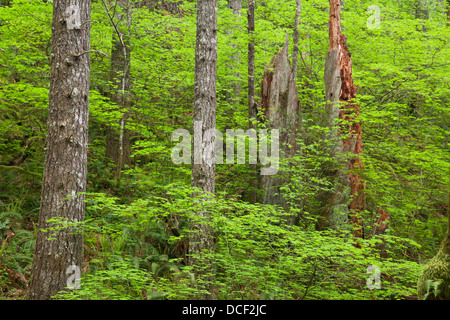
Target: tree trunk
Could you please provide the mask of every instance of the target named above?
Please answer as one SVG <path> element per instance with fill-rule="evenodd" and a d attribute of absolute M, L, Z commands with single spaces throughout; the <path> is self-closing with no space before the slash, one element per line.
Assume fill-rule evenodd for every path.
<path fill-rule="evenodd" d="M 200 195 L 207 197 L 199 202 L 200 210 L 196 213 L 203 219 L 207 220 L 209 216 L 208 207 L 208 199 L 215 193 L 215 144 L 216 108 L 217 104 L 216 97 L 217 49 L 217 0 L 197 0 L 197 37 L 196 42 L 195 67 L 194 110 L 193 114 L 194 126 L 194 163 L 192 167 L 192 186 L 199 189 Z M 190 227 L 192 233 L 190 238 L 189 249 L 191 255 L 189 262 L 194 268 L 194 272 L 205 275 L 212 272 L 211 262 L 202 255 L 202 251 L 209 251 L 213 249 L 212 228 L 206 223 L 192 221 Z M 206 268 L 201 271 L 203 265 Z"/>
<path fill-rule="evenodd" d="M 89 88 L 90 62 L 90 12 L 91 4 L 89 0 L 54 0 L 53 7 L 51 64 L 49 99 L 49 108 L 47 128 L 46 153 L 43 178 L 40 212 L 35 250 L 31 273 L 31 282 L 28 294 L 28 299 L 44 300 L 49 298 L 67 286 L 72 268 L 81 268 L 82 260 L 83 236 L 71 227 L 59 229 L 54 235 L 41 231 L 56 225 L 47 221 L 54 218 L 69 222 L 84 222 L 85 207 L 83 194 L 86 190 Z"/>
<path fill-rule="evenodd" d="M 111 127 L 107 127 L 106 148 L 106 156 L 114 162 L 117 170 L 117 176 L 120 177 L 120 171 L 126 167 L 131 165 L 129 135 L 129 131 L 126 127 L 126 123 L 129 116 L 130 96 L 131 81 L 130 80 L 130 60 L 131 50 L 130 37 L 128 36 L 131 20 L 131 8 L 129 0 L 121 0 L 117 3 L 118 7 L 115 12 L 115 16 L 111 19 L 114 29 L 112 36 L 111 63 L 110 78 L 111 83 L 110 96 L 111 102 L 118 106 L 121 110 L 126 109 L 127 110 L 117 124 L 119 128 Z"/>
<path fill-rule="evenodd" d="M 279 140 L 280 152 L 280 161 L 285 158 L 293 156 L 298 147 L 295 141 L 298 122 L 299 103 L 298 98 L 298 92 L 292 72 L 288 55 L 288 37 L 287 35 L 285 45 L 280 52 L 271 59 L 270 65 L 265 68 L 261 89 L 261 99 L 260 106 L 268 125 L 272 129 L 276 129 L 280 130 Z M 280 188 L 283 184 L 284 179 L 277 175 L 265 175 L 260 177 L 260 188 L 263 192 L 260 202 L 267 204 L 274 204 L 285 207 L 286 203 L 282 195 Z"/>
<path fill-rule="evenodd" d="M 347 228 L 350 217 L 354 237 L 363 238 L 363 227 L 360 215 L 365 206 L 365 184 L 361 177 L 361 173 L 363 168 L 360 156 L 362 152 L 362 132 L 359 120 L 359 107 L 356 101 L 357 87 L 353 84 L 351 55 L 348 51 L 345 35 L 341 33 L 340 12 L 341 0 L 330 0 L 329 38 L 330 42 L 329 52 L 325 64 L 326 107 L 329 115 L 330 135 L 327 137 L 335 142 L 335 147 L 332 153 L 341 165 L 336 174 L 336 189 L 324 213 L 325 220 L 321 222 L 322 227 L 327 226 L 334 229 Z M 341 125 L 336 128 L 335 123 L 337 119 L 342 121 Z"/>

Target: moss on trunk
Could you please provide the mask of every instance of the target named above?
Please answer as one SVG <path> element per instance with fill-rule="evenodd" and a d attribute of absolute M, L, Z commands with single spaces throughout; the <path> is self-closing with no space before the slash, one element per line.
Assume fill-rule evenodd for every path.
<path fill-rule="evenodd" d="M 436 255 L 424 267 L 418 281 L 418 295 L 419 299 L 432 300 L 450 300 L 450 253 L 443 245 Z M 433 287 L 433 283 L 437 284 L 436 288 Z"/>
<path fill-rule="evenodd" d="M 450 193 L 449 198 L 448 212 L 447 216 L 449 220 L 447 234 L 438 252 L 424 267 L 419 277 L 417 287 L 419 299 L 432 300 L 450 300 Z"/>

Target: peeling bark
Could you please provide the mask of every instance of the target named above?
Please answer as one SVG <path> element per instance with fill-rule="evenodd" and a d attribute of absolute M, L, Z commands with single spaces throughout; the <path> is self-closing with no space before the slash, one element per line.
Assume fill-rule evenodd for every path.
<path fill-rule="evenodd" d="M 364 238 L 363 220 L 360 215 L 365 206 L 365 183 L 362 178 L 363 163 L 360 156 L 362 152 L 362 130 L 359 120 L 359 106 L 356 102 L 357 86 L 353 84 L 351 55 L 346 44 L 346 36 L 342 34 L 341 29 L 340 13 L 341 1 L 337 0 L 330 0 L 329 41 L 329 51 L 325 65 L 326 106 L 329 116 L 330 134 L 328 138 L 335 142 L 335 147 L 332 153 L 341 165 L 336 174 L 336 189 L 324 213 L 325 221 L 321 224 L 335 229 L 346 228 L 349 220 L 353 230 L 353 235 L 358 238 Z M 341 121 L 339 127 L 334 126 L 337 119 Z"/>
<path fill-rule="evenodd" d="M 45 300 L 66 287 L 68 278 L 66 271 L 69 266 L 75 265 L 81 268 L 82 260 L 83 236 L 71 227 L 57 231 L 54 240 L 47 240 L 52 234 L 41 231 L 55 225 L 46 221 L 53 218 L 60 218 L 70 222 L 84 222 L 85 206 L 83 193 L 86 188 L 88 130 L 89 81 L 90 69 L 90 10 L 91 4 L 89 0 L 54 0 L 53 7 L 52 39 L 49 99 L 49 110 L 47 128 L 46 152 L 42 187 L 41 202 L 35 251 L 31 273 L 31 282 L 27 298 L 33 300 Z"/>
<path fill-rule="evenodd" d="M 299 104 L 298 97 L 298 92 L 292 72 L 288 55 L 288 38 L 286 35 L 286 41 L 284 46 L 279 53 L 272 58 L 269 66 L 265 68 L 264 74 L 261 86 L 261 96 L 260 107 L 266 121 L 271 129 L 280 129 L 280 161 L 282 157 L 292 157 L 298 149 L 296 142 L 296 131 L 298 123 Z M 284 207 L 287 206 L 280 190 L 283 183 L 283 179 L 277 175 L 273 176 L 260 176 L 260 189 L 264 190 L 260 202 L 268 204 L 276 204 Z"/>

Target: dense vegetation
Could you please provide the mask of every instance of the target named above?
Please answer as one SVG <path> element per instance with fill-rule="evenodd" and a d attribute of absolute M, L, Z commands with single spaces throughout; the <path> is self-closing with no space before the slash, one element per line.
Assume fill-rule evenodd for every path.
<path fill-rule="evenodd" d="M 342 12 L 342 23 L 353 62 L 353 78 L 357 86 L 364 146 L 363 155 L 366 204 L 363 215 L 365 239 L 355 239 L 348 230 L 319 229 L 317 225 L 334 185 L 331 173 L 336 164 L 329 152 L 331 142 L 326 139 L 324 84 L 324 66 L 328 48 L 328 0 L 311 0 L 302 2 L 299 30 L 299 66 L 296 80 L 299 91 L 302 124 L 298 140 L 302 150 L 281 165 L 280 174 L 286 173 L 288 179 L 282 188 L 287 207 L 254 202 L 253 168 L 250 164 L 216 165 L 216 195 L 206 203 L 214 236 L 214 251 L 206 253 L 214 264 L 213 277 L 194 275 L 188 263 L 189 220 L 196 219 L 198 200 L 192 196 L 190 165 L 173 163 L 171 134 L 177 129 L 192 129 L 196 18 L 195 1 L 176 1 L 175 10 L 151 2 L 133 1 L 131 26 L 128 31 L 131 47 L 131 94 L 129 110 L 119 109 L 111 98 L 110 74 L 113 27 L 102 0 L 93 0 L 91 15 L 91 69 L 90 82 L 88 171 L 85 221 L 76 225 L 84 235 L 84 254 L 80 289 L 58 293 L 58 299 L 199 299 L 209 289 L 215 299 L 402 299 L 416 295 L 418 277 L 425 263 L 435 256 L 447 230 L 449 173 L 450 37 L 446 1 L 346 0 Z M 49 87 L 52 9 L 53 0 L 1 0 L 0 6 L 0 299 L 25 299 L 33 258 L 43 174 Z M 243 1 L 240 18 L 236 19 L 224 0 L 218 2 L 217 124 L 222 133 L 228 128 L 248 128 L 247 81 L 247 1 Z M 265 68 L 284 45 L 287 33 L 292 42 L 296 1 L 256 0 L 255 32 L 252 37 L 256 46 L 255 65 L 256 101 L 260 100 L 260 84 Z M 126 112 L 131 162 L 118 173 L 115 165 L 106 155 L 107 129 L 121 130 L 117 124 Z M 368 6 L 378 6 L 381 15 L 380 28 L 368 28 Z M 388 229 L 376 233 L 380 212 L 388 216 Z M 48 231 L 50 240 L 57 227 Z M 286 223 L 291 215 L 296 223 Z"/>

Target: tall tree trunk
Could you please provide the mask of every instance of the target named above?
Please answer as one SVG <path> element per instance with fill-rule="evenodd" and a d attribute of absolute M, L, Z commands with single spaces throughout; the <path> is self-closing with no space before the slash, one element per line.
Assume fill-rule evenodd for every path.
<path fill-rule="evenodd" d="M 215 193 L 215 143 L 216 109 L 217 105 L 216 94 L 217 50 L 217 0 L 197 0 L 197 32 L 195 58 L 195 78 L 193 118 L 194 122 L 194 163 L 192 167 L 192 186 L 199 189 L 202 196 L 207 196 L 199 204 L 200 209 L 197 213 L 202 219 L 209 218 L 208 205 L 208 199 Z M 208 223 L 201 221 L 192 221 L 190 227 L 192 233 L 190 238 L 189 253 L 196 256 L 191 256 L 189 262 L 194 268 L 194 272 L 205 274 L 212 272 L 211 262 L 202 255 L 202 251 L 210 251 L 213 247 L 212 230 Z"/>
<path fill-rule="evenodd" d="M 65 274 L 68 270 L 73 271 L 72 267 L 81 269 L 82 259 L 83 237 L 81 233 L 75 232 L 72 227 L 59 229 L 54 235 L 41 231 L 56 225 L 47 221 L 53 218 L 69 222 L 84 222 L 85 208 L 83 193 L 86 189 L 88 126 L 89 84 L 90 66 L 90 14 L 91 2 L 87 0 L 54 0 L 53 8 L 51 63 L 46 149 L 40 209 L 35 250 L 31 273 L 31 282 L 28 294 L 28 299 L 44 300 L 49 298 L 67 286 L 70 274 Z"/>
<path fill-rule="evenodd" d="M 119 0 L 116 8 L 114 17 L 110 16 L 114 28 L 112 36 L 111 62 L 110 79 L 111 83 L 110 96 L 111 101 L 122 109 L 127 110 L 118 123 L 118 128 L 112 127 L 107 127 L 106 148 L 106 156 L 114 162 L 117 170 L 117 176 L 120 177 L 120 171 L 131 164 L 130 152 L 129 131 L 126 127 L 126 123 L 129 116 L 130 96 L 131 81 L 130 80 L 130 66 L 131 46 L 129 34 L 129 30 L 131 21 L 131 5 L 129 0 Z"/>
<path fill-rule="evenodd" d="M 344 36 L 341 31 L 340 12 L 341 0 L 330 0 L 329 39 L 330 43 L 329 50 L 325 65 L 325 80 L 327 108 L 329 114 L 330 134 L 328 138 L 334 141 L 335 147 L 332 153 L 341 165 L 336 174 L 336 189 L 324 213 L 324 220 L 321 224 L 322 227 L 327 226 L 335 229 L 348 228 L 350 218 L 354 236 L 359 238 L 363 237 L 362 219 L 360 214 L 365 206 L 365 184 L 361 177 L 361 173 L 363 168 L 360 156 L 362 152 L 362 132 L 359 120 L 359 107 L 356 101 L 357 87 L 353 84 L 351 55 L 348 51 L 345 34 Z M 338 128 L 335 124 L 338 119 L 343 122 Z"/>

